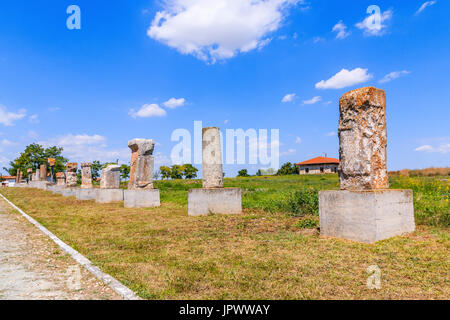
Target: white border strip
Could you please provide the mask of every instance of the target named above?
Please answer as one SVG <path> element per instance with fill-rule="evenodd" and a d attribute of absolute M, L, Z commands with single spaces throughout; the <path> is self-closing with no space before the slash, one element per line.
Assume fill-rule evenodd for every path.
<path fill-rule="evenodd" d="M 111 276 L 103 272 L 97 267 L 93 265 L 91 261 L 86 258 L 77 251 L 71 247 L 66 244 L 47 229 L 31 217 L 24 212 L 10 201 L 4 196 L 0 192 L 0 196 L 30 222 L 38 228 L 42 232 L 50 238 L 64 251 L 72 257 L 72 258 L 89 271 L 97 278 L 110 287 L 118 294 L 127 300 L 140 300 L 139 296 L 136 296 L 134 292 L 125 286 L 117 280 Z"/>

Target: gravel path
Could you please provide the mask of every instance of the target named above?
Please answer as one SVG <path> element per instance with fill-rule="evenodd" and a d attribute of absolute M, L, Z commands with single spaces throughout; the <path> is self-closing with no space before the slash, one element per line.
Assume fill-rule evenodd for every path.
<path fill-rule="evenodd" d="M 0 198 L 0 300 L 39 300 L 44 299 L 61 300 L 122 299 L 113 290 L 99 281 L 90 273 L 74 261 L 71 257 L 67 255 L 55 244 L 8 205 L 4 200 Z"/>

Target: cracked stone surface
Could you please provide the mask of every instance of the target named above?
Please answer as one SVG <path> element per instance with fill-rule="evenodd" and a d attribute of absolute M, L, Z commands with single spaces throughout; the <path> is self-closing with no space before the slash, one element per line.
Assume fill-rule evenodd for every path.
<path fill-rule="evenodd" d="M 4 200 L 0 198 L 0 300 L 89 300 L 122 299 L 112 289 L 105 285 L 67 255 L 55 244 L 21 216 L 12 210 Z"/>
<path fill-rule="evenodd" d="M 116 165 L 108 165 L 106 168 L 102 169 L 101 176 L 100 188 L 103 189 L 119 189 L 120 187 L 120 166 Z"/>
<path fill-rule="evenodd" d="M 215 127 L 210 127 L 208 128 L 203 128 L 202 133 L 202 168 L 203 184 L 203 188 L 223 188 L 223 178 L 222 155 L 220 136 L 220 132 L 219 128 Z"/>
<path fill-rule="evenodd" d="M 340 145 L 339 151 L 340 155 L 340 161 L 339 172 L 341 189 L 346 190 L 361 191 L 366 190 L 389 189 L 389 184 L 387 170 L 387 157 L 386 153 L 387 141 L 386 118 L 386 102 L 385 91 L 372 87 L 367 87 L 351 91 L 343 95 L 340 99 L 339 137 Z"/>
<path fill-rule="evenodd" d="M 81 178 L 81 188 L 86 189 L 91 188 L 93 187 L 92 180 L 92 173 L 91 168 L 92 164 L 90 163 L 82 163 L 81 166 L 82 170 L 81 171 L 82 180 Z"/>
<path fill-rule="evenodd" d="M 154 159 L 153 153 L 155 144 L 153 139 L 134 139 L 128 142 L 128 146 L 132 152 L 130 167 L 130 178 L 128 186 L 129 190 L 153 189 L 153 181 Z"/>
<path fill-rule="evenodd" d="M 66 187 L 76 187 L 77 185 L 77 172 L 78 164 L 76 163 L 67 163 L 66 168 Z"/>

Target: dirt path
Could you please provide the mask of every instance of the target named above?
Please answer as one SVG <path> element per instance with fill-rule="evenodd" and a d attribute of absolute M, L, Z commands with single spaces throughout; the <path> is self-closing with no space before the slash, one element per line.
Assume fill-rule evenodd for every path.
<path fill-rule="evenodd" d="M 0 300 L 26 300 L 53 299 L 62 300 L 71 299 L 75 300 L 104 299 L 120 299 L 121 297 L 110 288 L 99 281 L 67 255 L 55 244 L 19 214 L 13 210 L 4 200 L 0 198 Z"/>

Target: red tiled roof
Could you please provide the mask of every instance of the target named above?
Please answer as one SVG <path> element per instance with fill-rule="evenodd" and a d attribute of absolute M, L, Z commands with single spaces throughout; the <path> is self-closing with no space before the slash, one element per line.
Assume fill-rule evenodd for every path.
<path fill-rule="evenodd" d="M 6 180 L 15 179 L 16 179 L 16 176 L 2 176 L 1 178 Z"/>
<path fill-rule="evenodd" d="M 297 163 L 298 166 L 302 165 L 321 164 L 339 164 L 339 160 L 334 158 L 318 157 L 317 158 L 311 159 L 303 162 Z"/>

